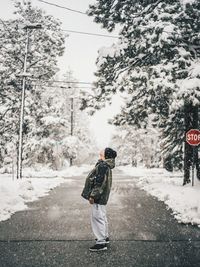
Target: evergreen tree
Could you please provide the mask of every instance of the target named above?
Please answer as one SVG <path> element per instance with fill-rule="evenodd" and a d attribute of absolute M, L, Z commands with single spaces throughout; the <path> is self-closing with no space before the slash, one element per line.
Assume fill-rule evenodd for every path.
<path fill-rule="evenodd" d="M 79 112 L 81 91 L 76 84 L 77 80 L 73 76 L 72 72 L 68 71 L 62 79 L 63 83 L 55 83 L 45 86 L 36 86 L 33 96 L 34 94 L 36 99 L 39 92 L 40 99 L 38 102 L 37 109 L 30 109 L 31 103 L 29 106 L 29 110 L 27 110 L 25 118 L 28 129 L 24 146 L 24 164 L 28 166 L 43 166 L 44 164 L 54 169 L 58 170 L 69 165 L 70 159 L 73 158 L 73 163 L 78 164 L 83 163 L 92 149 L 94 149 L 94 142 L 91 136 L 91 134 L 88 128 L 88 118 L 85 112 Z M 71 100 L 73 97 L 73 110 L 71 110 Z M 73 121 L 71 121 L 71 116 L 73 116 Z M 37 116 L 37 120 L 33 119 Z"/>
<path fill-rule="evenodd" d="M 26 43 L 26 32 L 22 27 L 28 24 L 37 23 L 42 25 L 42 30 L 32 30 L 29 40 L 29 48 L 27 62 L 27 71 L 32 77 L 32 79 L 27 81 L 26 92 L 26 98 L 25 115 L 23 129 L 26 136 L 25 140 L 36 125 L 38 120 L 40 119 L 44 110 L 41 102 L 42 86 L 36 93 L 32 80 L 43 80 L 52 78 L 58 70 L 57 65 L 58 57 L 64 53 L 64 47 L 65 37 L 61 29 L 61 23 L 52 16 L 46 14 L 40 9 L 32 6 L 31 1 L 15 1 L 16 14 L 17 18 L 5 21 L 1 21 L 0 46 L 1 51 L 0 64 L 0 85 L 1 105 L 0 114 L 1 152 L 1 165 L 6 155 L 12 155 L 16 149 L 17 139 L 19 128 L 19 113 L 21 97 L 21 89 L 22 87 L 19 76 L 23 71 L 25 47 Z M 9 144 L 11 143 L 15 146 Z M 12 146 L 12 151 L 10 150 Z"/>
<path fill-rule="evenodd" d="M 139 129 L 134 126 L 123 125 L 125 126 L 119 126 L 116 131 L 111 141 L 111 145 L 117 149 L 118 153 L 118 161 L 117 161 L 119 165 L 125 165 L 130 164 L 135 167 L 139 166 L 143 166 L 149 168 L 158 167 L 162 165 L 161 147 L 159 139 L 161 134 L 153 128 L 149 126 L 145 129 Z"/>
<path fill-rule="evenodd" d="M 119 39 L 117 43 L 108 48 L 104 48 L 99 51 L 97 62 L 98 69 L 96 73 L 97 78 L 96 85 L 97 89 L 94 96 L 91 100 L 84 104 L 84 107 L 96 108 L 96 106 L 101 107 L 105 101 L 110 102 L 113 94 L 120 91 L 128 93 L 130 98 L 122 112 L 114 120 L 115 125 L 122 125 L 126 123 L 144 128 L 148 125 L 148 115 L 155 114 L 153 122 L 154 126 L 160 128 L 162 133 L 163 151 L 165 159 L 173 167 L 182 168 L 184 136 L 184 129 L 188 127 L 184 122 L 184 110 L 186 105 L 189 105 L 190 112 L 194 108 L 199 106 L 199 90 L 200 80 L 197 72 L 191 70 L 195 64 L 199 66 L 200 51 L 199 40 L 199 35 L 200 25 L 199 21 L 200 9 L 200 0 L 195 0 L 188 2 L 177 0 L 173 1 L 169 0 L 164 1 L 160 0 L 142 1 L 122 0 L 124 1 L 98 0 L 95 5 L 91 5 L 88 14 L 94 17 L 94 21 L 100 24 L 109 31 L 113 31 L 116 27 L 120 28 Z"/>

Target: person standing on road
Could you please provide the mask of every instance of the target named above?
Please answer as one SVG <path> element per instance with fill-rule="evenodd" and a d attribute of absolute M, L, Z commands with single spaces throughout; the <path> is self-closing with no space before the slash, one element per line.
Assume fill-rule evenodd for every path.
<path fill-rule="evenodd" d="M 92 206 L 91 213 L 91 224 L 93 232 L 96 238 L 96 243 L 94 246 L 90 247 L 90 251 L 96 251 L 107 250 L 107 244 L 109 243 L 108 224 L 106 213 L 106 206 L 108 201 L 111 188 L 112 184 L 112 170 L 115 166 L 115 159 L 117 156 L 117 152 L 112 149 L 107 147 L 102 151 L 100 153 L 100 158 L 96 164 L 94 169 L 89 173 L 86 179 L 85 184 L 83 191 L 81 195 L 86 199 L 87 199 Z"/>

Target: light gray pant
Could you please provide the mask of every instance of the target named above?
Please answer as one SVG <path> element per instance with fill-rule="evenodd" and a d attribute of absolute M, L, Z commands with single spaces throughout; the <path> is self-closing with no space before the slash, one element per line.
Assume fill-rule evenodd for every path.
<path fill-rule="evenodd" d="M 105 240 L 108 236 L 108 223 L 106 213 L 106 207 L 107 206 L 94 203 L 92 206 L 91 215 L 91 224 L 93 232 L 97 240 L 96 242 L 97 244 L 101 244 L 105 243 Z"/>

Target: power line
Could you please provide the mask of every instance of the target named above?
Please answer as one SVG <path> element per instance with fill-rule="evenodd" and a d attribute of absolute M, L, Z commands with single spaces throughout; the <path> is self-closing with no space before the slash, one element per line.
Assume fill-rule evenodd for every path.
<path fill-rule="evenodd" d="M 110 38 L 114 38 L 118 39 L 118 36 L 115 36 L 111 35 L 113 36 L 103 34 L 99 34 L 86 32 L 71 30 L 63 30 L 61 31 L 67 32 L 81 34 L 93 36 L 97 36 Z M 5 26 L 5 24 L 0 18 L 0 21 L 3 25 L 4 27 L 8 28 L 6 24 Z M 37 1 L 44 2 L 43 0 L 39 0 Z"/>
<path fill-rule="evenodd" d="M 55 80 L 41 80 L 43 79 L 39 80 L 40 82 L 46 82 L 44 81 L 51 83 L 51 82 L 54 83 L 59 83 L 74 84 L 86 84 L 90 85 L 94 83 L 81 81 L 80 82 L 78 81 L 69 81 Z M 34 80 L 39 81 L 37 80 L 39 79 L 32 79 L 30 80 Z"/>
<path fill-rule="evenodd" d="M 43 0 L 37 0 L 40 2 L 50 5 L 55 6 L 59 8 L 65 9 L 69 11 L 81 14 L 87 15 L 86 12 L 84 12 L 77 10 L 62 6 L 61 6 L 57 4 L 51 3 L 47 1 Z M 70 30 L 64 30 L 62 31 L 68 32 L 80 34 L 95 36 L 98 36 L 110 38 L 119 38 L 116 36 L 112 36 L 101 34 L 97 34 L 93 33 L 85 32 Z"/>
<path fill-rule="evenodd" d="M 55 6 L 59 8 L 65 9 L 69 11 L 81 14 L 86 15 L 87 15 L 86 12 L 84 12 L 77 10 L 73 9 L 63 6 L 61 6 L 57 4 L 51 3 L 47 1 L 41 0 L 37 0 L 40 2 L 44 3 L 48 5 Z"/>
<path fill-rule="evenodd" d="M 78 82 L 72 81 L 72 82 L 57 80 L 53 81 L 48 81 L 51 82 L 61 83 L 72 84 L 90 84 L 88 85 L 92 84 L 94 83 L 86 82 L 81 82 L 83 81 L 80 82 L 76 81 Z"/>
<path fill-rule="evenodd" d="M 50 84 L 52 81 L 50 82 L 48 81 L 50 80 L 45 80 L 50 83 L 49 84 L 48 83 L 46 84 L 37 82 L 31 83 L 33 86 L 39 86 L 51 88 L 55 88 L 68 89 L 95 89 L 95 87 L 91 86 L 89 86 L 90 83 L 92 86 L 92 83 L 78 82 L 73 82 L 57 81 L 53 81 L 54 82 L 64 83 L 68 84 L 73 83 L 74 84 L 84 84 L 87 86 L 82 86 L 76 85 L 71 87 L 68 85 L 68 87 L 60 85 L 52 85 Z M 44 80 L 39 80 L 42 81 L 46 81 Z M 28 81 L 31 82 L 31 80 Z M 88 87 L 87 85 L 88 84 Z"/>
<path fill-rule="evenodd" d="M 71 87 L 58 86 L 52 85 L 38 84 L 34 84 L 32 85 L 39 86 L 50 88 L 54 88 L 67 89 L 95 89 L 92 87 L 75 87 L 69 88 Z"/>
<path fill-rule="evenodd" d="M 94 36 L 98 36 L 112 38 L 117 38 L 118 40 L 118 36 L 113 36 L 101 34 L 92 33 L 79 31 L 69 30 L 63 30 L 61 31 L 67 32 L 81 34 Z"/>

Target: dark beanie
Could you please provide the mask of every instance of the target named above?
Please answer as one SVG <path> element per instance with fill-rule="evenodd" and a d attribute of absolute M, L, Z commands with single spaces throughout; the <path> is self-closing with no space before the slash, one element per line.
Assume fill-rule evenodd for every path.
<path fill-rule="evenodd" d="M 105 148 L 105 159 L 114 158 L 118 157 L 117 156 L 117 152 L 111 148 L 107 148 L 109 147 Z"/>

